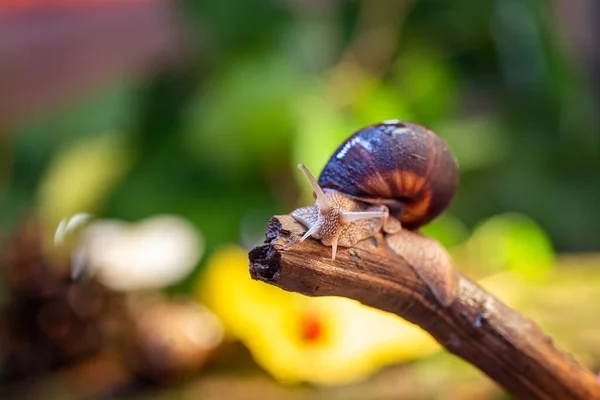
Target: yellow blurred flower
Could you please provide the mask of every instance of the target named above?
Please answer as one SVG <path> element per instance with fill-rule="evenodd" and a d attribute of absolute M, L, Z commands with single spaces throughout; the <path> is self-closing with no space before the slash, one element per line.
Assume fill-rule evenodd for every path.
<path fill-rule="evenodd" d="M 287 383 L 307 382 L 324 385 L 342 384 L 363 379 L 387 365 L 431 355 L 439 350 L 439 346 L 426 334 L 417 327 L 393 315 L 369 308 L 349 299 L 332 297 L 312 298 L 284 291 L 260 282 L 252 281 L 249 275 L 247 252 L 241 248 L 232 246 L 216 252 L 209 261 L 206 273 L 199 287 L 199 296 L 222 320 L 229 335 L 241 341 L 249 348 L 257 362 L 277 379 Z"/>

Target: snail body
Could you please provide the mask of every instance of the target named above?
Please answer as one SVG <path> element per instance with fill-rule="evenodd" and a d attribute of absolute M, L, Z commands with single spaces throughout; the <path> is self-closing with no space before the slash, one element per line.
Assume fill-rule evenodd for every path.
<path fill-rule="evenodd" d="M 332 259 L 336 258 L 337 246 L 350 247 L 358 242 L 381 232 L 385 233 L 389 247 L 398 252 L 407 248 L 400 238 L 401 228 L 415 230 L 431 221 L 447 208 L 451 202 L 458 186 L 458 171 L 457 164 L 446 142 L 430 130 L 412 123 L 392 120 L 362 128 L 341 144 L 331 157 L 316 181 L 304 165 L 299 165 L 309 181 L 316 195 L 316 200 L 313 205 L 295 210 L 290 214 L 308 229 L 301 241 L 311 236 L 332 248 Z M 443 271 L 423 272 L 418 272 L 426 282 L 434 282 L 433 292 L 444 305 L 453 297 L 447 293 L 447 285 L 438 282 L 450 282 L 447 277 L 455 275 L 448 261 Z M 410 249 L 431 248 L 430 239 L 415 232 L 409 235 Z"/>
<path fill-rule="evenodd" d="M 302 241 L 310 236 L 320 240 L 324 245 L 332 247 L 332 259 L 335 259 L 338 245 L 344 247 L 350 247 L 361 240 L 373 236 L 382 230 L 389 234 L 400 230 L 400 222 L 389 214 L 387 207 L 383 205 L 369 205 L 337 191 L 320 188 L 316 181 L 307 168 L 300 163 L 299 167 L 305 174 L 312 186 L 317 199 L 312 206 L 296 209 L 290 215 L 309 229 L 301 239 Z"/>

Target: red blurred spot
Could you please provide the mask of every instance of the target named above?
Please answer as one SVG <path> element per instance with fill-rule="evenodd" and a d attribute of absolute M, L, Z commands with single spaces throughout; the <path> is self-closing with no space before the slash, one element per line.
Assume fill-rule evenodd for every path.
<path fill-rule="evenodd" d="M 302 339 L 306 342 L 311 343 L 318 341 L 323 337 L 324 329 L 324 325 L 322 320 L 319 316 L 314 313 L 306 313 L 303 317 L 301 324 L 301 335 Z"/>

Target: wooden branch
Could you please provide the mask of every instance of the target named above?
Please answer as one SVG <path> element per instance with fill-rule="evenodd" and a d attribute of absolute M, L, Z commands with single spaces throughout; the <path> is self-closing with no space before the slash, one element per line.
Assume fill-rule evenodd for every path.
<path fill-rule="evenodd" d="M 368 306 L 394 313 L 426 330 L 450 352 L 476 366 L 517 398 L 532 399 L 600 399 L 600 384 L 592 373 L 576 363 L 571 356 L 556 349 L 551 338 L 545 335 L 536 324 L 520 315 L 465 277 L 459 275 L 457 299 L 450 305 L 443 308 L 415 270 L 432 267 L 427 265 L 412 265 L 389 248 L 382 236 L 362 241 L 352 248 L 339 250 L 336 260 L 331 260 L 331 250 L 315 240 L 298 241 L 305 229 L 289 216 L 276 216 L 269 221 L 265 245 L 257 247 L 250 252 L 250 273 L 253 278 L 275 285 L 283 289 L 311 296 L 341 296 L 355 299 Z"/>

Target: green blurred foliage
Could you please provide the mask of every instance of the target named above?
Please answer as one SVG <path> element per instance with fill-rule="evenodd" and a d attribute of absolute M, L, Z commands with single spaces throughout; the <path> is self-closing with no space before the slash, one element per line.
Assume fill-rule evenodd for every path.
<path fill-rule="evenodd" d="M 555 256 L 553 247 L 546 233 L 533 221 L 524 215 L 512 213 L 498 215 L 484 221 L 475 228 L 472 234 L 454 256 L 458 263 L 464 263 L 465 269 L 469 269 L 472 276 L 483 277 L 506 271 L 511 271 L 532 282 L 543 279 L 555 264 Z"/>
<path fill-rule="evenodd" d="M 107 134 L 120 135 L 121 146 L 128 151 L 126 173 L 114 175 L 109 188 L 80 186 L 66 178 L 62 196 L 82 190 L 99 192 L 94 204 L 97 215 L 133 221 L 158 213 L 178 213 L 194 223 L 206 236 L 208 254 L 225 243 L 240 242 L 248 247 L 260 243 L 268 217 L 311 202 L 311 190 L 294 167 L 302 161 L 317 175 L 338 143 L 362 126 L 394 117 L 430 126 L 450 143 L 461 167 L 461 187 L 448 215 L 424 229 L 450 247 L 464 242 L 473 228 L 492 215 L 513 211 L 529 216 L 551 238 L 542 240 L 528 220 L 520 220 L 517 228 L 489 227 L 503 222 L 487 222 L 489 230 L 510 230 L 505 246 L 527 253 L 533 245 L 545 254 L 551 243 L 560 251 L 600 250 L 600 214 L 595 209 L 600 202 L 599 122 L 591 86 L 574 57 L 565 51 L 551 8 L 542 0 L 418 1 L 399 6 L 395 2 L 279 1 L 231 2 L 182 0 L 195 42 L 203 44 L 181 65 L 146 76 L 106 84 L 102 89 L 73 100 L 73 106 L 21 123 L 8 147 L 3 201 L 0 216 L 3 226 L 9 227 L 27 210 L 37 209 L 42 198 L 38 196 L 47 170 L 68 149 L 85 139 Z M 112 168 L 109 156 L 105 167 L 89 165 L 85 168 Z M 485 236 L 486 227 L 478 227 L 475 235 Z"/>

